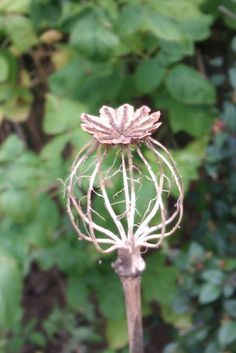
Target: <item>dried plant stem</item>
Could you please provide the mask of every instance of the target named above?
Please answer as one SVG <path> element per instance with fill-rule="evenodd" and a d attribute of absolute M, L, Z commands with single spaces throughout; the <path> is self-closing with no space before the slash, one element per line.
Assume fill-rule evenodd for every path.
<path fill-rule="evenodd" d="M 127 320 L 128 324 L 129 346 L 130 353 L 144 353 L 143 340 L 143 329 L 142 325 L 141 304 L 140 289 L 141 275 L 134 277 L 120 277 L 122 284 L 124 292 L 126 304 Z"/>
<path fill-rule="evenodd" d="M 119 276 L 123 287 L 126 305 L 127 321 L 128 325 L 129 347 L 129 353 L 144 353 L 143 334 L 142 320 L 141 301 L 141 293 L 140 289 L 141 279 L 141 274 L 145 268 L 145 264 L 140 254 L 140 250 L 138 249 L 132 251 L 134 252 L 130 252 L 130 248 L 123 248 L 118 250 L 118 257 L 116 261 L 113 265 L 114 270 Z"/>

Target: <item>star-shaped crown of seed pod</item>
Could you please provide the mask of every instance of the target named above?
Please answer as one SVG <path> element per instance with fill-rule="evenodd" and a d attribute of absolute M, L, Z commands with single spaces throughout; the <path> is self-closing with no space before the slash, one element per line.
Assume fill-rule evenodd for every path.
<path fill-rule="evenodd" d="M 141 140 L 150 135 L 162 124 L 159 120 L 160 116 L 160 112 L 158 111 L 149 115 L 151 109 L 145 105 L 134 111 L 133 105 L 125 104 L 116 109 L 104 105 L 100 110 L 100 117 L 98 117 L 84 113 L 82 114 L 81 119 L 83 123 L 81 125 L 84 130 L 94 136 L 101 144 L 128 144 L 133 142 L 136 140 Z"/>

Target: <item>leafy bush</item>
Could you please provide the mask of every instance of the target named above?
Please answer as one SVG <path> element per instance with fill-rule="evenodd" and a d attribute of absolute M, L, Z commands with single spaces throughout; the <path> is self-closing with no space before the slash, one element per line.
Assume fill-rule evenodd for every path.
<path fill-rule="evenodd" d="M 80 113 L 86 111 L 95 114 L 103 103 L 115 106 L 127 102 L 138 106 L 144 103 L 162 111 L 163 129 L 157 137 L 167 144 L 179 166 L 185 183 L 186 201 L 184 225 L 175 238 L 163 247 L 161 252 L 146 255 L 147 267 L 143 282 L 143 304 L 147 323 L 147 348 L 151 353 L 152 328 L 158 330 L 168 324 L 168 336 L 161 345 L 174 341 L 166 346 L 164 353 L 190 352 L 218 353 L 235 350 L 235 245 L 235 128 L 235 63 L 232 58 L 236 46 L 234 37 L 230 50 L 224 45 L 227 56 L 221 67 L 222 59 L 217 56 L 223 43 L 213 35 L 218 29 L 227 40 L 231 40 L 235 26 L 234 1 L 227 0 L 171 0 L 123 1 L 101 0 L 94 1 L 4 0 L 0 2 L 0 120 L 1 124 L 0 173 L 0 284 L 0 327 L 2 334 L 0 341 L 0 352 L 23 352 L 29 336 L 32 347 L 45 347 L 55 344 L 55 337 L 61 337 L 61 345 L 56 351 L 63 351 L 66 342 L 68 352 L 73 352 L 77 344 L 90 353 L 94 346 L 104 353 L 112 353 L 126 346 L 127 341 L 123 301 L 119 282 L 110 270 L 111 257 L 100 258 L 89 245 L 78 242 L 66 216 L 62 180 L 66 180 L 73 157 L 89 138 L 80 128 Z M 23 304 L 27 289 L 27 280 L 35 275 L 34 265 L 46 274 L 56 268 L 63 294 L 63 303 L 56 297 L 49 310 L 34 322 Z M 222 108 L 221 118 L 217 120 L 216 95 Z M 19 328 L 22 322 L 28 322 L 24 329 Z M 159 303 L 160 309 L 155 311 L 155 303 Z M 224 74 L 229 67 L 229 77 Z"/>

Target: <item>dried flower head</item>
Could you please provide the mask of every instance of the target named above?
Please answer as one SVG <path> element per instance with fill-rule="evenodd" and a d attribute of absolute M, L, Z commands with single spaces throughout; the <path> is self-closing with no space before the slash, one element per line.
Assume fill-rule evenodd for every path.
<path fill-rule="evenodd" d="M 134 111 L 132 106 L 125 104 L 116 109 L 104 106 L 100 109 L 100 118 L 83 113 L 81 117 L 83 129 L 94 136 L 93 140 L 81 150 L 74 161 L 67 185 L 67 192 L 68 196 L 67 209 L 72 223 L 80 238 L 94 243 L 97 249 L 102 252 L 110 252 L 116 249 L 139 249 L 143 247 L 158 247 L 164 238 L 172 234 L 179 226 L 183 211 L 183 191 L 181 178 L 175 163 L 167 149 L 159 142 L 152 138 L 151 134 L 162 124 L 159 122 L 160 112 L 149 114 L 150 110 L 146 105 Z M 174 204 L 171 194 L 177 195 L 177 200 Z"/>
<path fill-rule="evenodd" d="M 125 104 L 116 109 L 110 107 L 104 106 L 100 109 L 100 117 L 90 115 L 83 113 L 81 117 L 82 123 L 81 127 L 87 132 L 93 135 L 100 143 L 107 144 L 129 144 L 137 140 L 140 140 L 152 134 L 162 123 L 158 122 L 160 115 L 159 111 L 149 115 L 150 110 L 147 106 L 143 106 L 135 111 L 133 107 L 129 104 Z"/>

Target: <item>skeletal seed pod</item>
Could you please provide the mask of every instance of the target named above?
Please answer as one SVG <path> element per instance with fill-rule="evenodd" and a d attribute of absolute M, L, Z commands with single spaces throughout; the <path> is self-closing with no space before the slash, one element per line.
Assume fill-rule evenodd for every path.
<path fill-rule="evenodd" d="M 73 164 L 67 185 L 67 193 L 68 197 L 67 208 L 72 223 L 80 238 L 93 243 L 100 252 L 107 253 L 117 250 L 129 249 L 130 253 L 135 253 L 139 254 L 142 247 L 155 248 L 161 244 L 164 238 L 172 234 L 179 226 L 183 212 L 183 191 L 181 178 L 175 163 L 167 149 L 159 142 L 152 138 L 151 134 L 162 124 L 159 122 L 160 112 L 156 112 L 149 115 L 150 110 L 147 106 L 143 106 L 135 111 L 131 105 L 125 104 L 116 109 L 104 106 L 100 110 L 100 118 L 83 113 L 81 117 L 83 129 L 95 138 L 79 152 Z M 172 190 L 178 195 L 175 205 L 171 196 Z M 141 271 L 142 263 L 138 265 Z"/>
<path fill-rule="evenodd" d="M 100 117 L 82 114 L 82 128 L 94 137 L 93 141 L 84 147 L 77 156 L 73 164 L 67 185 L 67 209 L 72 223 L 80 238 L 92 242 L 100 252 L 107 253 L 117 250 L 118 254 L 117 260 L 111 265 L 119 276 L 123 287 L 125 297 L 128 327 L 129 353 L 144 353 L 143 332 L 142 324 L 140 283 L 141 275 L 145 268 L 145 263 L 141 255 L 142 247 L 153 248 L 158 247 L 166 236 L 171 235 L 179 225 L 183 214 L 183 191 L 181 179 L 175 163 L 167 149 L 150 135 L 161 125 L 159 121 L 160 111 L 149 115 L 150 110 L 146 105 L 134 111 L 132 106 L 125 104 L 116 109 L 104 106 L 100 109 Z M 173 205 L 168 202 L 173 191 L 177 194 L 177 202 Z"/>

